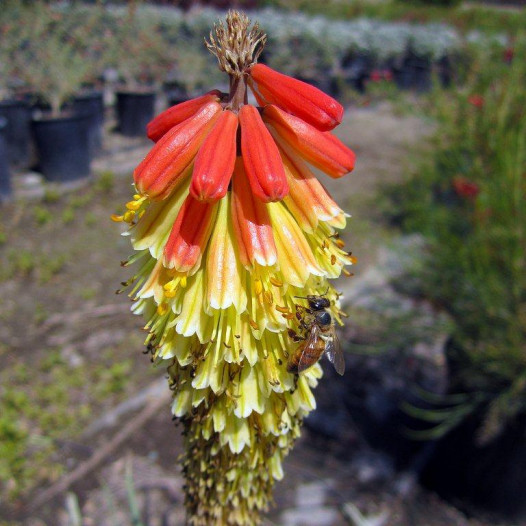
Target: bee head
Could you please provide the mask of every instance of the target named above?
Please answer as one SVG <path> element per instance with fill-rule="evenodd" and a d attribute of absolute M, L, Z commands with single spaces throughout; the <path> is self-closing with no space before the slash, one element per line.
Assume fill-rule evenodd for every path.
<path fill-rule="evenodd" d="M 316 313 L 316 323 L 321 326 L 326 326 L 331 324 L 332 323 L 332 319 L 330 313 L 324 310 L 321 312 Z"/>
<path fill-rule="evenodd" d="M 328 298 L 320 296 L 308 296 L 308 301 L 310 309 L 314 311 L 320 311 L 330 307 L 330 301 Z"/>

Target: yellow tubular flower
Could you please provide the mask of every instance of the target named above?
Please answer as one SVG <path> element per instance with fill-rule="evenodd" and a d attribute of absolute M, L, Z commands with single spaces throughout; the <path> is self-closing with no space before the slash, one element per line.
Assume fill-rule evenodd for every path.
<path fill-rule="evenodd" d="M 353 169 L 355 155 L 329 132 L 341 119 L 343 109 L 335 100 L 308 85 L 255 64 L 267 37 L 241 13 L 229 12 L 225 26 L 219 23 L 207 46 L 218 58 L 221 69 L 230 75 L 231 93 L 214 91 L 166 111 L 151 122 L 147 131 L 156 144 L 134 173 L 137 194 L 126 206 L 127 212 L 112 219 L 130 223 L 129 235 L 136 254 L 129 260 L 138 266 L 134 277 L 129 281 L 134 313 L 144 316 L 148 333 L 145 343 L 156 361 L 167 365 L 173 397 L 172 413 L 184 424 L 186 450 L 183 463 L 188 521 L 193 526 L 256 525 L 270 501 L 273 482 L 283 477 L 282 462 L 300 432 L 301 420 L 316 407 L 312 391 L 323 373 L 318 360 L 324 352 L 340 374 L 345 366 L 333 338 L 334 322 L 341 323 L 338 294 L 327 280 L 338 277 L 352 261 L 336 232 L 345 226 L 346 216 L 309 169 L 308 162 L 336 178 Z M 253 89 L 261 108 L 247 104 L 247 87 Z M 284 90 L 277 89 L 275 82 L 284 82 Z"/>

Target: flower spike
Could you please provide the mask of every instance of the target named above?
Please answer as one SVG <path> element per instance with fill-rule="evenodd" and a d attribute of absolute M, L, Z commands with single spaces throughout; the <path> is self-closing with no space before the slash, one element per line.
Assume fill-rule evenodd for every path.
<path fill-rule="evenodd" d="M 289 144 L 306 160 L 333 178 L 339 178 L 353 170 L 355 162 L 355 154 L 338 139 L 328 132 L 322 132 L 298 118 L 285 112 L 274 105 L 267 105 L 263 111 L 263 120 L 276 131 L 270 130 L 273 136 L 280 145 L 282 140 Z"/>
<path fill-rule="evenodd" d="M 263 64 L 256 64 L 250 70 L 249 84 L 257 96 L 259 102 L 276 105 L 287 112 L 296 116 L 322 131 L 328 131 L 340 124 L 343 117 L 343 107 L 334 99 L 317 88 L 306 83 L 280 73 Z"/>
<path fill-rule="evenodd" d="M 279 151 L 271 135 L 265 126 L 257 109 L 250 105 L 244 105 L 239 112 L 239 118 L 241 129 L 241 148 L 244 165 L 253 193 L 260 199 L 265 202 L 277 201 L 283 199 L 288 193 L 288 185 Z"/>
<path fill-rule="evenodd" d="M 175 126 L 190 118 L 202 109 L 202 107 L 211 102 L 220 102 L 221 92 L 217 90 L 213 90 L 201 96 L 181 103 L 173 106 L 163 112 L 153 119 L 147 126 L 147 135 L 152 141 L 156 142 L 170 130 Z"/>
<path fill-rule="evenodd" d="M 184 121 L 172 129 L 159 140 L 146 157 L 138 166 L 134 173 L 135 184 L 139 192 L 153 199 L 165 199 L 177 185 L 186 170 L 192 162 L 201 144 L 221 111 L 221 106 L 216 102 L 209 102 L 191 118 Z"/>
<path fill-rule="evenodd" d="M 196 157 L 194 167 L 190 192 L 198 200 L 213 201 L 223 198 L 226 194 L 234 167 L 236 156 L 236 137 L 238 126 L 238 119 L 236 114 L 226 109 L 221 114 L 214 126 L 202 145 Z"/>
<path fill-rule="evenodd" d="M 173 396 L 172 413 L 184 426 L 185 453 L 182 458 L 187 521 L 190 526 L 247 526 L 261 523 L 261 513 L 269 507 L 274 481 L 283 478 L 282 462 L 300 433 L 301 422 L 316 405 L 312 391 L 322 374 L 321 359 L 324 353 L 341 373 L 343 358 L 333 332 L 342 319 L 338 292 L 327 281 L 338 277 L 354 261 L 336 232 L 345 226 L 346 216 L 312 173 L 308 162 L 336 178 L 352 170 L 355 155 L 329 132 L 342 118 L 342 107 L 319 90 L 256 63 L 267 37 L 241 13 L 232 10 L 211 36 L 207 45 L 229 77 L 229 95 L 215 91 L 168 109 L 148 125 L 148 134 L 155 144 L 133 174 L 137 191 L 118 220 L 129 224 L 128 234 L 136 254 L 127 261 L 137 263 L 136 274 L 122 284 L 130 287 L 132 311 L 145 317 L 146 344 L 154 362 L 166 366 Z M 252 87 L 260 108 L 248 104 L 248 91 Z"/>

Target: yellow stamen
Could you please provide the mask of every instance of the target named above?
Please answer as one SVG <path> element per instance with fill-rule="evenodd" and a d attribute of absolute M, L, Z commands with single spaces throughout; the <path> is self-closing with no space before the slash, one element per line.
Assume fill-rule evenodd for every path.
<path fill-rule="evenodd" d="M 254 281 L 254 290 L 256 295 L 260 295 L 263 291 L 263 285 L 260 279 L 259 278 Z"/>
<path fill-rule="evenodd" d="M 266 302 L 270 305 L 274 304 L 273 303 L 273 296 L 271 292 L 269 291 L 265 291 L 263 295 L 265 299 Z"/>
<path fill-rule="evenodd" d="M 123 220 L 128 223 L 132 223 L 135 216 L 135 212 L 131 210 L 128 210 L 123 216 Z"/>
<path fill-rule="evenodd" d="M 167 303 L 165 302 L 164 302 L 160 304 L 159 305 L 157 309 L 157 314 L 160 316 L 162 316 L 167 313 L 169 308 Z"/>
<path fill-rule="evenodd" d="M 141 206 L 142 205 L 142 201 L 128 201 L 130 202 L 126 203 L 126 208 L 129 210 L 137 211 Z"/>
<path fill-rule="evenodd" d="M 271 284 L 277 287 L 282 287 L 283 285 L 283 283 L 277 279 L 273 277 L 272 276 L 269 280 Z"/>
<path fill-rule="evenodd" d="M 123 222 L 124 220 L 123 216 L 121 215 L 113 214 L 110 216 L 112 221 L 117 222 Z"/>

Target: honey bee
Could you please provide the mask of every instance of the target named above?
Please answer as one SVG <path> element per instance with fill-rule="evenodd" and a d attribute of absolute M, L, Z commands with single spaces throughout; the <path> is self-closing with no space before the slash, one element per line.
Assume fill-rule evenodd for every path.
<path fill-rule="evenodd" d="M 326 297 L 311 295 L 304 298 L 297 297 L 308 301 L 309 308 L 297 306 L 296 315 L 304 332 L 304 337 L 298 336 L 294 331 L 290 330 L 289 335 L 293 340 L 302 342 L 291 355 L 287 365 L 288 372 L 299 373 L 314 365 L 321 357 L 324 352 L 338 374 L 344 375 L 345 363 L 341 347 L 335 331 L 334 322 L 328 308 L 331 302 Z"/>

